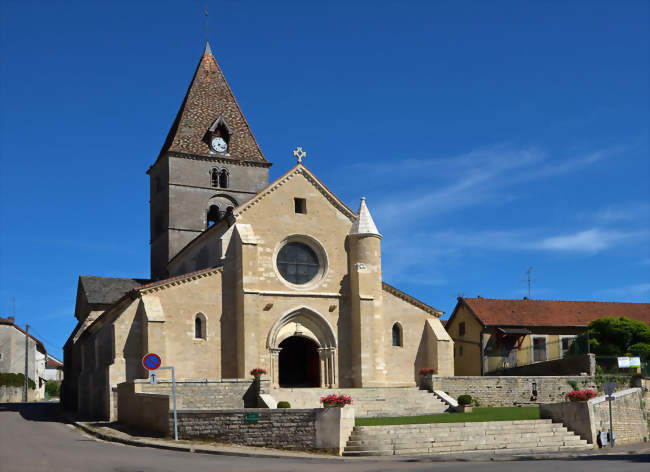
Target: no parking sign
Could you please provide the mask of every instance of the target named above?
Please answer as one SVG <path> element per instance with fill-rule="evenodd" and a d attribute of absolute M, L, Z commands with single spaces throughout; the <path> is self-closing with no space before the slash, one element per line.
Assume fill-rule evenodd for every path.
<path fill-rule="evenodd" d="M 154 353 L 148 353 L 143 357 L 142 362 L 143 366 L 148 370 L 152 371 L 158 369 L 161 365 L 162 362 L 160 356 Z"/>

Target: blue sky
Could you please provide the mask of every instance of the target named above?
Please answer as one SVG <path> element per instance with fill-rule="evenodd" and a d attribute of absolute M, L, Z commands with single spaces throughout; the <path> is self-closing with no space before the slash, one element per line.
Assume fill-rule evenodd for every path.
<path fill-rule="evenodd" d="M 305 163 L 354 210 L 363 194 L 383 237 L 384 280 L 450 314 L 459 295 L 510 298 L 526 296 L 525 271 L 532 265 L 532 297 L 544 299 L 646 301 L 650 298 L 650 213 L 648 1 L 545 1 L 378 1 L 278 2 L 209 0 L 211 46 L 267 158 L 273 162 L 272 180 L 295 164 L 290 151 L 299 144 L 309 153 Z M 0 193 L 0 316 L 12 315 L 12 296 L 18 324 L 28 322 L 56 356 L 76 322 L 73 316 L 78 275 L 147 277 L 149 268 L 147 167 L 154 162 L 205 46 L 203 2 L 41 2 L 4 0 L 0 5 L 1 142 Z"/>

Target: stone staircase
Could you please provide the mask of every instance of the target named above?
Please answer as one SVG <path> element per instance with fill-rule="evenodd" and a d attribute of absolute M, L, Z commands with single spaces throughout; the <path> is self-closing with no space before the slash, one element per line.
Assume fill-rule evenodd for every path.
<path fill-rule="evenodd" d="M 270 393 L 276 401 L 289 401 L 293 408 L 313 408 L 320 407 L 320 398 L 333 393 L 350 395 L 353 400 L 353 406 L 355 410 L 355 417 L 360 418 L 396 416 L 413 416 L 443 413 L 450 407 L 430 392 L 412 387 L 372 387 L 370 388 L 339 388 L 335 389 L 303 388 L 290 389 L 284 388 L 272 389 Z"/>
<path fill-rule="evenodd" d="M 592 449 L 593 445 L 589 444 L 563 426 L 549 420 L 529 420 L 463 423 L 420 424 L 389 426 L 355 426 L 344 450 L 343 456 L 366 456 L 412 454 L 485 454 L 489 455 L 504 454 L 526 454 L 542 452 L 554 452 Z"/>

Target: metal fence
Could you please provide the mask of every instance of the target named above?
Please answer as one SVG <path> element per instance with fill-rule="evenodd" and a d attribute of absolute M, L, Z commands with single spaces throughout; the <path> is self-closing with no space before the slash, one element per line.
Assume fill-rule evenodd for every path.
<path fill-rule="evenodd" d="M 531 345 L 524 347 L 487 346 L 483 354 L 487 359 L 486 373 L 505 369 L 524 366 L 540 362 L 557 360 L 582 355 L 589 353 L 588 340 L 584 337 L 573 338 L 565 337 L 553 342 L 548 342 L 542 337 L 533 337 Z M 650 362 L 642 362 L 641 367 L 625 368 L 618 368 L 618 356 L 610 356 L 596 355 L 596 370 L 598 374 L 603 375 L 607 374 L 629 376 L 639 372 L 646 377 L 650 377 Z M 535 343 L 536 338 L 544 341 Z"/>
<path fill-rule="evenodd" d="M 547 342 L 544 337 L 533 337 L 530 346 L 522 347 L 513 346 L 511 347 L 502 345 L 498 347 L 487 345 L 483 355 L 487 358 L 487 372 L 528 365 L 540 362 L 556 360 L 588 353 L 586 343 L 580 342 L 578 338 L 565 337 L 553 342 Z"/>

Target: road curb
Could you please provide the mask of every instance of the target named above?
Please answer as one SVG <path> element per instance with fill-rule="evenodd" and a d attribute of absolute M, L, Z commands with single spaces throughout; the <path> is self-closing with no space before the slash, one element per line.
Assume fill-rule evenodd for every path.
<path fill-rule="evenodd" d="M 361 461 L 384 462 L 390 461 L 405 462 L 495 462 L 518 461 L 574 459 L 585 458 L 595 458 L 605 456 L 628 456 L 640 454 L 650 454 L 650 449 L 634 451 L 630 450 L 622 450 L 607 452 L 592 452 L 550 453 L 518 455 L 457 455 L 453 456 L 443 455 L 429 455 L 425 454 L 415 455 L 372 456 L 353 457 L 335 456 L 325 454 L 312 456 L 287 453 L 282 454 L 270 452 L 269 453 L 236 451 L 183 445 L 163 444 L 142 439 L 129 439 L 114 435 L 107 434 L 79 421 L 71 420 L 72 424 L 83 431 L 104 441 L 113 442 L 139 447 L 148 447 L 166 450 L 226 456 L 258 458 L 346 461 L 352 462 Z"/>

